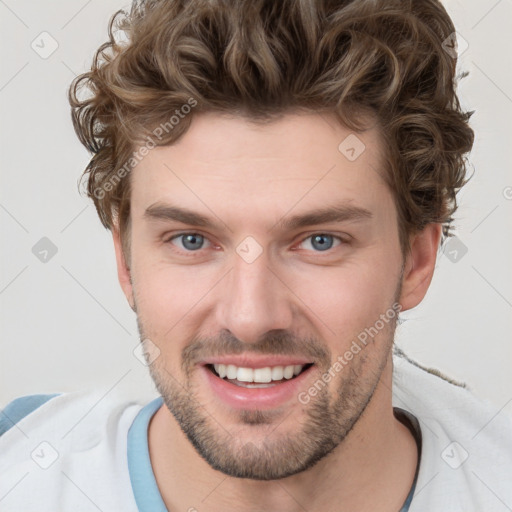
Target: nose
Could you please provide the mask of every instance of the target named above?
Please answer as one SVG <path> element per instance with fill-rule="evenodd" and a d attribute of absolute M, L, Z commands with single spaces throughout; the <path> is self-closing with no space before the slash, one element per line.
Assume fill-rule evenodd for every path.
<path fill-rule="evenodd" d="M 246 343 L 254 343 L 269 331 L 276 329 L 290 329 L 293 317 L 293 294 L 276 271 L 270 267 L 268 259 L 264 253 L 252 263 L 248 263 L 235 254 L 233 267 L 222 284 L 222 289 L 216 309 L 217 327 L 221 329 L 227 329 L 240 340 Z"/>

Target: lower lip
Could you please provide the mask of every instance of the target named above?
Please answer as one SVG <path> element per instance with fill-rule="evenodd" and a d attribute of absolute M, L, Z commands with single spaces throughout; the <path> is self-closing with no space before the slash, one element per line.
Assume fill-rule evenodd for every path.
<path fill-rule="evenodd" d="M 264 388 L 250 388 L 238 386 L 227 381 L 219 377 L 211 371 L 205 366 L 200 367 L 208 384 L 219 398 L 228 405 L 233 408 L 250 410 L 261 409 L 271 409 L 282 405 L 291 400 L 299 401 L 297 397 L 301 389 L 305 389 L 304 382 L 308 377 L 313 367 L 313 365 L 294 378 L 272 386 Z"/>

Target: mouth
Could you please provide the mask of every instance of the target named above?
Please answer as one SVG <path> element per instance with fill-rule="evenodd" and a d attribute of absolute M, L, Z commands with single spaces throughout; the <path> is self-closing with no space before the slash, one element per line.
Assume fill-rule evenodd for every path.
<path fill-rule="evenodd" d="M 298 395 L 301 389 L 305 389 L 316 364 L 300 359 L 292 359 L 288 357 L 268 357 L 256 359 L 225 357 L 203 362 L 199 365 L 201 378 L 206 388 L 210 390 L 214 397 L 233 409 L 270 410 L 298 401 Z"/>
<path fill-rule="evenodd" d="M 206 368 L 215 375 L 223 380 L 239 387 L 252 388 L 266 388 L 278 385 L 296 378 L 311 367 L 313 363 L 289 365 L 268 366 L 261 368 L 239 367 L 229 363 L 229 365 L 217 363 L 218 364 L 205 364 Z"/>

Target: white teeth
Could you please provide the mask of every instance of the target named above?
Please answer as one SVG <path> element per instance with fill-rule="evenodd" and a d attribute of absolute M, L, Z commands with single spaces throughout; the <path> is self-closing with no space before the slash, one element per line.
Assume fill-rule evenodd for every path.
<path fill-rule="evenodd" d="M 293 377 L 294 371 L 294 365 L 290 365 L 292 366 L 288 366 L 284 367 L 283 376 L 286 379 L 290 379 Z"/>
<path fill-rule="evenodd" d="M 227 374 L 227 368 L 225 364 L 218 364 L 214 365 L 215 369 L 221 378 L 224 378 Z"/>
<path fill-rule="evenodd" d="M 239 367 L 238 366 L 236 379 L 243 382 L 253 382 L 254 380 L 254 373 L 253 369 L 249 368 Z"/>
<path fill-rule="evenodd" d="M 272 380 L 282 380 L 283 378 L 283 367 L 281 366 L 277 366 L 272 368 L 271 375 Z"/>
<path fill-rule="evenodd" d="M 254 369 L 253 383 L 254 382 L 263 383 L 267 383 L 271 382 L 272 378 L 272 374 L 271 369 L 270 367 L 264 367 L 266 368 Z"/>
<path fill-rule="evenodd" d="M 304 365 L 297 365 L 279 366 L 259 368 L 256 369 L 243 367 L 238 367 L 234 365 L 214 364 L 214 369 L 221 378 L 235 379 L 242 382 L 267 383 L 274 381 L 279 381 L 283 379 L 290 379 L 293 377 L 298 375 L 303 369 Z"/>
<path fill-rule="evenodd" d="M 237 377 L 237 367 L 233 365 L 227 365 L 227 371 L 226 375 L 228 379 L 236 379 Z"/>

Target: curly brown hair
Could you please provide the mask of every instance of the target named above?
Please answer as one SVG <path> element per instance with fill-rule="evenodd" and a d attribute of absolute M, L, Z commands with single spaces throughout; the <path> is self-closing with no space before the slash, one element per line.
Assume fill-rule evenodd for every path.
<path fill-rule="evenodd" d="M 255 122 L 267 122 L 290 111 L 333 113 L 343 125 L 356 132 L 364 129 L 361 113 L 371 113 L 379 126 L 386 150 L 386 177 L 395 198 L 402 251 L 407 251 L 409 235 L 432 223 L 442 223 L 444 237 L 451 236 L 450 228 L 457 205 L 456 194 L 466 181 L 467 153 L 473 145 L 473 132 L 468 123 L 471 113 L 462 112 L 456 92 L 456 59 L 446 46 L 453 38 L 455 26 L 438 0 L 135 0 L 129 12 L 117 11 L 109 23 L 109 40 L 96 51 L 91 70 L 75 78 L 68 92 L 74 126 L 79 140 L 94 154 L 81 178 L 88 176 L 87 190 L 105 227 L 119 229 L 125 250 L 129 247 L 130 169 L 151 145 L 170 145 L 185 133 L 195 112 L 218 111 L 247 117 Z"/>

